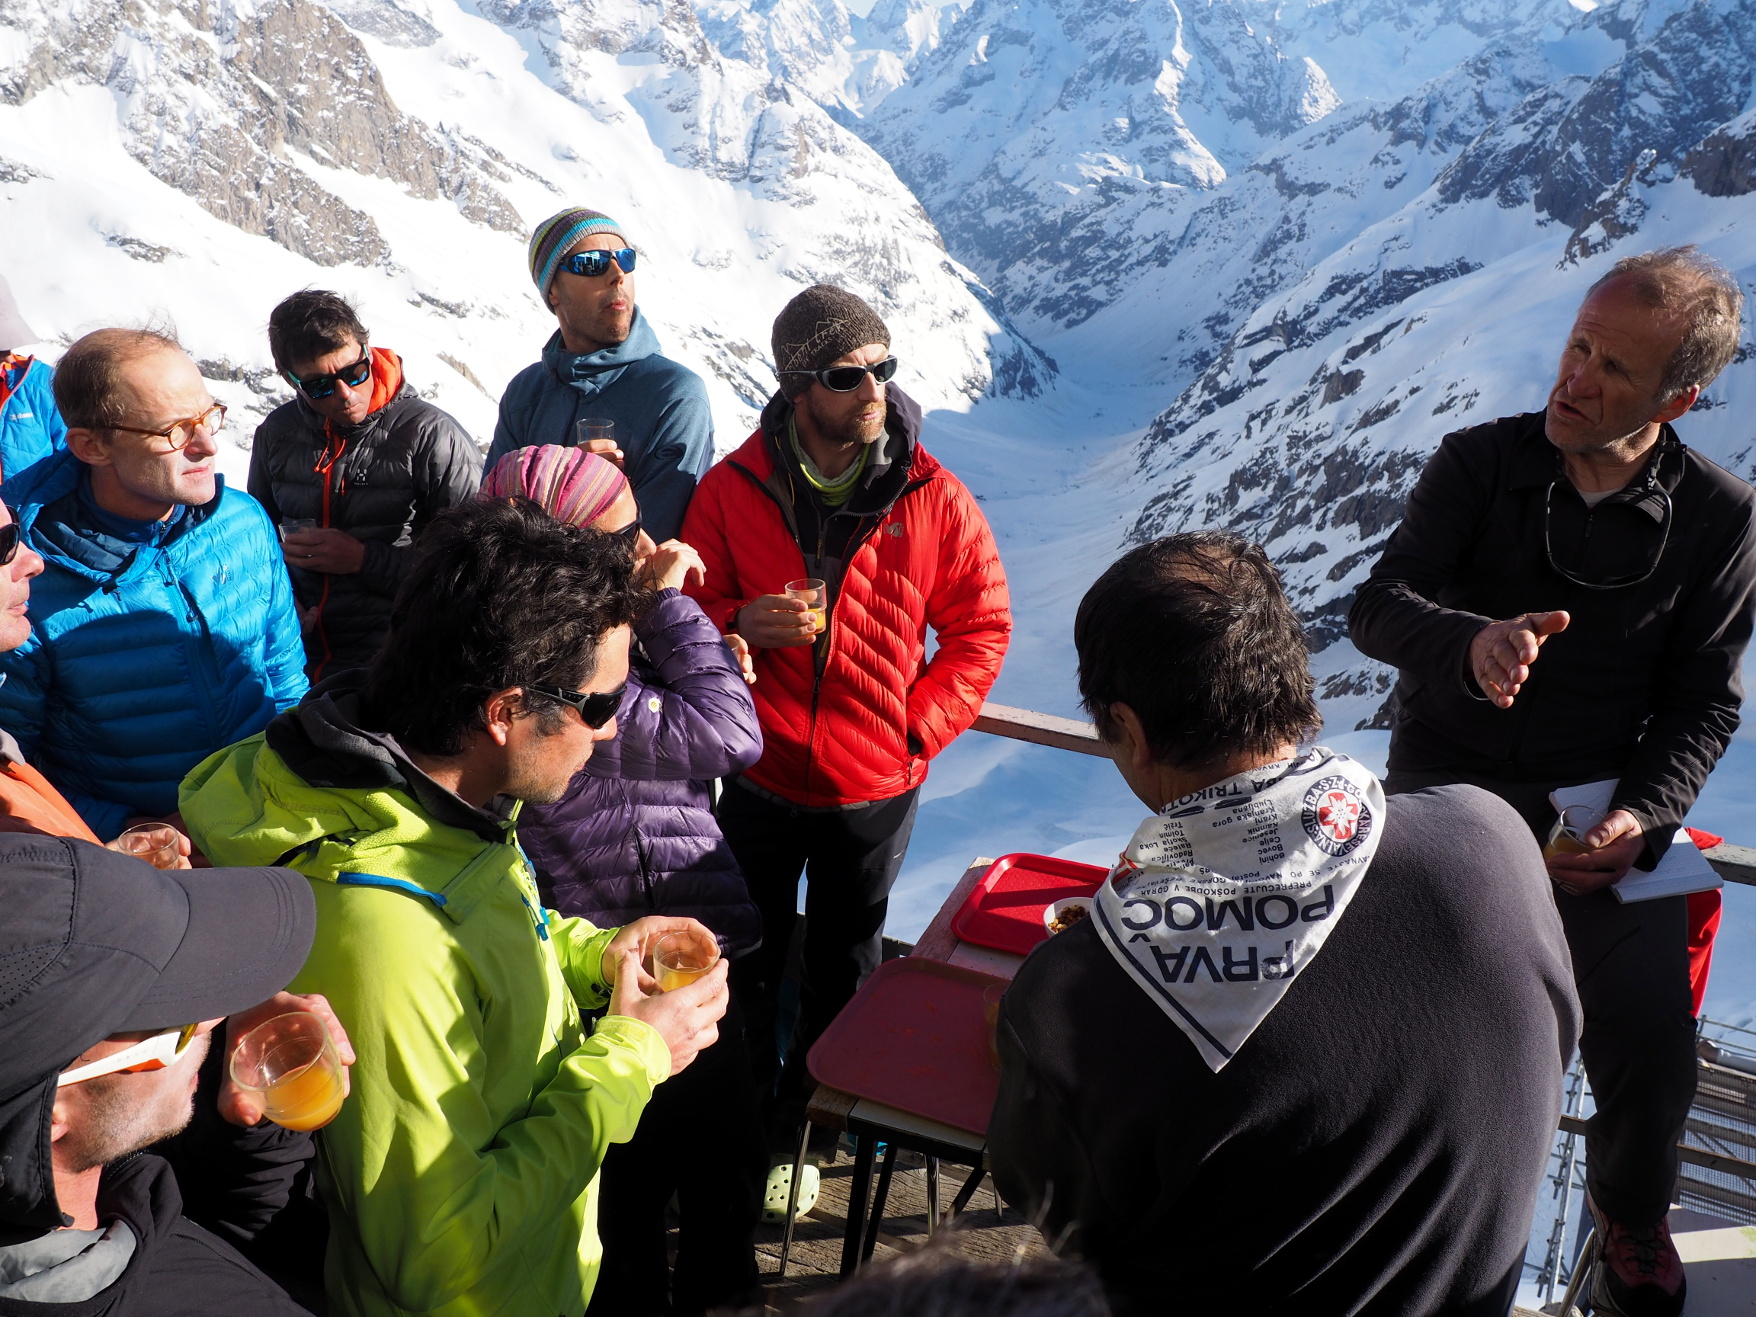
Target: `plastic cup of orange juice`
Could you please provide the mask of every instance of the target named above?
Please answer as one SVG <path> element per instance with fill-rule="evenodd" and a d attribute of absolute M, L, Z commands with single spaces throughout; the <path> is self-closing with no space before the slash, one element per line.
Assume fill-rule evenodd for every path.
<path fill-rule="evenodd" d="M 236 1045 L 230 1063 L 231 1077 L 240 1087 L 260 1094 L 268 1118 L 284 1128 L 301 1131 L 315 1130 L 328 1124 L 339 1113 L 345 1094 L 345 1083 L 338 1053 L 321 1017 L 308 1012 L 291 1012 L 273 1018 L 247 1033 Z"/>
<path fill-rule="evenodd" d="M 809 606 L 808 615 L 812 618 L 814 632 L 821 634 L 826 626 L 826 582 L 816 578 L 804 578 L 786 583 L 785 597 L 805 602 Z"/>
<path fill-rule="evenodd" d="M 710 971 L 719 958 L 717 945 L 709 952 L 700 935 L 691 932 L 673 931 L 662 935 L 654 942 L 652 955 L 654 976 L 661 992 L 667 992 L 693 982 Z"/>

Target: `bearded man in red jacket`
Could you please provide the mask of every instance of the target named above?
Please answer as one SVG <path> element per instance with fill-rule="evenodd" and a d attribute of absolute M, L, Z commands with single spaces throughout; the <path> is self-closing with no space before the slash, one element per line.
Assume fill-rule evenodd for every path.
<path fill-rule="evenodd" d="M 764 740 L 762 759 L 729 784 L 720 803 L 720 822 L 764 917 L 764 945 L 736 962 L 734 990 L 742 995 L 760 1087 L 770 1093 L 776 1077 L 775 1009 L 794 923 L 801 871 L 808 872 L 801 1008 L 776 1106 L 775 1142 L 796 1137 L 803 1106 L 805 1052 L 878 963 L 889 892 L 901 866 L 929 760 L 972 724 L 999 671 L 1011 631 L 1008 591 L 992 533 L 968 489 L 920 446 L 921 407 L 889 383 L 897 369 L 886 324 L 862 299 L 834 286 L 816 285 L 795 296 L 775 320 L 771 344 L 781 387 L 764 409 L 758 431 L 702 479 L 682 529 L 705 563 L 705 583 L 687 589 L 724 631 L 741 635 L 755 654 L 754 694 Z M 784 591 L 801 577 L 826 582 L 823 612 Z M 929 626 L 939 645 L 930 662 L 925 654 Z"/>

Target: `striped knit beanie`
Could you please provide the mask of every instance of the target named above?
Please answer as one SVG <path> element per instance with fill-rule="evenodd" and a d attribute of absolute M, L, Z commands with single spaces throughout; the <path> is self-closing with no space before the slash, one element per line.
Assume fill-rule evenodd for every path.
<path fill-rule="evenodd" d="M 596 454 L 571 447 L 544 445 L 513 450 L 498 462 L 481 486 L 480 497 L 487 500 L 521 497 L 530 499 L 558 520 L 585 527 L 605 513 L 628 487 L 628 480 L 614 464 Z"/>
<path fill-rule="evenodd" d="M 806 391 L 813 381 L 807 376 L 785 372 L 819 370 L 860 347 L 876 343 L 888 346 L 892 340 L 886 324 L 860 297 L 832 285 L 816 284 L 795 296 L 782 310 L 772 326 L 771 347 L 783 394 L 791 400 Z"/>
<path fill-rule="evenodd" d="M 576 242 L 585 237 L 599 233 L 614 233 L 626 240 L 623 230 L 615 221 L 600 212 L 580 207 L 570 207 L 543 221 L 536 227 L 529 241 L 527 256 L 531 275 L 545 301 L 549 287 L 562 260 Z"/>

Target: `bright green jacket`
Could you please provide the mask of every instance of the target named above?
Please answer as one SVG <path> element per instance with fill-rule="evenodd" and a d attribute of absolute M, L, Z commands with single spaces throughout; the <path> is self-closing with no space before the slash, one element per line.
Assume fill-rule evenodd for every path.
<path fill-rule="evenodd" d="M 310 878 L 317 904 L 316 943 L 292 991 L 324 993 L 345 1025 L 358 1057 L 349 1100 L 319 1138 L 319 1183 L 332 1219 L 325 1283 L 335 1317 L 384 1317 L 411 1312 L 453 1317 L 578 1317 L 585 1308 L 599 1266 L 594 1183 L 608 1144 L 629 1139 L 655 1086 L 669 1074 L 669 1050 L 655 1029 L 629 1017 L 605 1017 L 587 1037 L 579 1013 L 608 999 L 601 954 L 613 932 L 542 910 L 528 865 L 510 832 L 499 842 L 432 820 L 404 790 L 317 788 L 296 777 L 259 734 L 203 761 L 182 784 L 181 810 L 195 844 L 218 865 L 290 864 Z"/>

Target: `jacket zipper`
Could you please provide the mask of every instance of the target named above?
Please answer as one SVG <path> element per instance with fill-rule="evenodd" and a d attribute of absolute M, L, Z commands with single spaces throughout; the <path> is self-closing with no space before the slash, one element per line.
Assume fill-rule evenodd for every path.
<path fill-rule="evenodd" d="M 335 435 L 328 420 L 324 421 L 325 449 L 314 469 L 323 477 L 321 508 L 321 527 L 331 529 L 332 501 L 335 468 L 346 450 L 346 439 Z M 333 652 L 327 633 L 325 616 L 332 580 L 332 573 L 322 573 L 322 584 L 316 612 L 316 627 L 323 650 L 323 656 L 318 662 L 312 675 L 313 683 L 322 678 L 329 663 L 333 661 Z"/>
<path fill-rule="evenodd" d="M 808 718 L 805 792 L 809 798 L 814 768 L 817 721 L 822 679 L 830 659 L 833 636 L 830 624 L 835 601 L 833 597 L 825 600 L 824 654 L 820 663 L 815 660 L 811 700 Z M 923 479 L 908 482 L 892 501 L 872 518 L 872 523 L 863 534 L 857 532 L 851 539 L 844 558 L 844 572 L 858 550 L 902 500 L 928 483 Z M 755 473 L 741 463 L 728 459 L 729 463 L 747 477 L 777 505 L 797 544 L 796 521 L 790 517 L 781 501 Z M 909 787 L 913 785 L 913 755 L 908 751 L 906 727 L 904 727 L 905 781 Z M 818 558 L 821 563 L 824 550 L 824 518 L 820 518 Z"/>
<path fill-rule="evenodd" d="M 648 913 L 658 913 L 655 901 L 650 860 L 638 823 L 633 823 L 631 829 L 642 887 Z M 628 793 L 624 790 L 625 799 Z"/>

